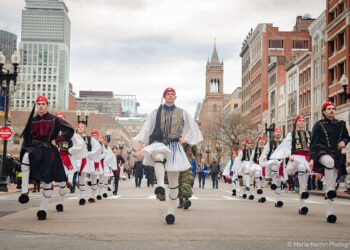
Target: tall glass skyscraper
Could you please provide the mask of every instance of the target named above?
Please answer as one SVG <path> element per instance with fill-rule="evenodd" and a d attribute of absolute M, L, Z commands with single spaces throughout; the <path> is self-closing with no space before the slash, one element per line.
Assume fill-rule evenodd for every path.
<path fill-rule="evenodd" d="M 0 49 L 7 58 L 8 59 L 10 59 L 11 56 L 16 49 L 17 47 L 17 35 L 14 34 L 3 30 L 0 30 Z"/>
<path fill-rule="evenodd" d="M 22 12 L 22 25 L 21 40 L 19 47 L 22 62 L 21 71 L 18 81 L 20 84 L 20 89 L 16 91 L 12 102 L 13 108 L 19 110 L 31 109 L 38 95 L 44 95 L 48 98 L 51 109 L 65 111 L 68 109 L 69 86 L 69 69 L 70 47 L 70 21 L 68 15 L 68 9 L 65 3 L 61 0 L 25 0 L 26 4 L 25 8 Z"/>

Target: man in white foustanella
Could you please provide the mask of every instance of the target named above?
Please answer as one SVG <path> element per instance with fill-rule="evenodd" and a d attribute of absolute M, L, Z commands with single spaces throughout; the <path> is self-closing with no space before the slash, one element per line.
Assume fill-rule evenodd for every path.
<path fill-rule="evenodd" d="M 157 180 L 157 185 L 155 192 L 157 199 L 164 201 L 166 198 L 164 184 L 164 179 L 165 169 L 167 172 L 170 192 L 169 190 L 168 212 L 165 219 L 168 224 L 174 224 L 175 220 L 174 212 L 177 206 L 178 190 L 178 182 L 179 172 L 192 168 L 183 149 L 182 144 L 187 143 L 190 145 L 195 145 L 202 141 L 203 138 L 197 124 L 185 110 L 175 106 L 176 94 L 174 88 L 167 88 L 163 93 L 165 104 L 160 106 L 158 109 L 153 111 L 147 118 L 139 134 L 133 139 L 138 142 L 137 155 L 137 160 L 140 161 L 143 153 L 144 159 L 144 165 L 154 166 Z M 149 145 L 142 149 L 144 143 Z"/>

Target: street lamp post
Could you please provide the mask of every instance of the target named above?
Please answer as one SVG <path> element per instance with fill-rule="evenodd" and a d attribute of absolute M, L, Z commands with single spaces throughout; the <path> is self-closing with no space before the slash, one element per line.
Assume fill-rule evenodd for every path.
<path fill-rule="evenodd" d="M 207 158 L 207 163 L 209 166 L 209 158 L 210 150 L 210 146 L 207 146 L 206 150 Z"/>
<path fill-rule="evenodd" d="M 350 99 L 350 94 L 347 93 L 347 87 L 349 83 L 349 81 L 348 77 L 344 74 L 343 74 L 340 80 L 340 83 L 344 89 L 344 103 L 346 103 L 347 99 Z"/>
<path fill-rule="evenodd" d="M 122 155 L 122 151 L 124 147 L 124 145 L 125 144 L 121 143 L 119 145 L 120 154 Z"/>
<path fill-rule="evenodd" d="M 107 143 L 110 143 L 111 139 L 111 132 L 109 131 L 106 132 L 106 137 Z"/>
<path fill-rule="evenodd" d="M 16 50 L 11 57 L 12 66 L 11 67 L 11 63 L 5 64 L 6 58 L 0 50 L 0 86 L 6 86 L 5 95 L 5 107 L 4 105 L 5 111 L 4 118 L 5 126 L 9 125 L 8 117 L 9 109 L 9 93 L 11 81 L 13 81 L 14 87 L 16 86 L 18 73 L 18 66 L 20 62 L 20 57 Z M 2 161 L 0 168 L 0 191 L 8 192 L 6 180 L 6 172 L 5 163 L 7 151 L 7 140 L 4 140 L 3 146 L 3 150 Z M 13 71 L 11 74 L 10 69 L 13 65 Z"/>
<path fill-rule="evenodd" d="M 221 155 L 222 147 L 218 145 L 217 144 L 216 148 L 218 155 L 218 161 L 220 164 L 221 160 Z"/>
<path fill-rule="evenodd" d="M 273 133 L 275 128 L 275 123 L 272 123 L 268 129 L 267 124 L 266 122 L 265 125 L 265 130 L 266 136 L 268 132 L 269 134 L 269 138 L 271 141 L 273 137 Z"/>
<path fill-rule="evenodd" d="M 81 118 L 82 114 L 81 111 L 78 111 L 76 112 L 78 124 L 81 123 L 85 124 L 86 127 L 88 127 L 88 120 L 89 112 L 87 111 L 85 111 L 85 120 L 82 120 Z"/>

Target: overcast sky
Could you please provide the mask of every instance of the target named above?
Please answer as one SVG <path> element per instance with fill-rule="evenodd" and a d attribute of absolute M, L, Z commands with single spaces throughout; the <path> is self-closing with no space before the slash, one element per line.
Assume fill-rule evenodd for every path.
<path fill-rule="evenodd" d="M 251 28 L 255 28 L 258 23 L 272 23 L 283 31 L 291 31 L 295 23 L 296 16 L 308 13 L 315 19 L 326 9 L 326 0 L 162 0 L 65 0 L 69 10 L 69 17 L 71 21 L 71 52 L 70 79 L 76 92 L 80 90 L 109 90 L 117 94 L 135 94 L 140 104 L 139 112 L 146 113 L 157 107 L 160 103 L 163 90 L 169 86 L 174 87 L 178 94 L 177 105 L 184 108 L 194 115 L 197 103 L 203 100 L 205 93 L 205 68 L 207 60 L 212 54 L 215 37 L 219 57 L 224 60 L 224 92 L 230 94 L 237 87 L 241 85 L 241 59 L 239 55 L 242 42 Z M 21 23 L 21 11 L 25 5 L 25 0 L 0 0 L 0 28 L 17 34 L 20 39 Z"/>

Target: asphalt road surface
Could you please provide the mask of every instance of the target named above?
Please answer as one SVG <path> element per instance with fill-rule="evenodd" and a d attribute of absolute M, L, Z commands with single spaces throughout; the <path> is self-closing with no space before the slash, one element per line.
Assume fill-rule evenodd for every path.
<path fill-rule="evenodd" d="M 199 189 L 197 181 L 193 190 L 192 205 L 189 210 L 177 209 L 176 214 L 176 221 L 174 225 L 167 225 L 164 219 L 167 209 L 167 202 L 161 202 L 155 199 L 154 188 L 147 188 L 143 183 L 141 188 L 135 188 L 134 179 L 127 181 L 121 181 L 118 195 L 114 196 L 109 191 L 109 198 L 79 207 L 78 200 L 75 194 L 68 194 L 64 206 L 64 212 L 60 213 L 56 212 L 55 208 L 58 192 L 56 188 L 51 202 L 48 209 L 48 216 L 46 221 L 38 221 L 36 215 L 42 194 L 30 193 L 30 202 L 24 205 L 17 203 L 19 193 L 0 195 L 0 249 L 145 249 L 317 249 L 350 249 L 350 200 L 344 199 L 336 199 L 334 211 L 338 218 L 337 224 L 327 224 L 326 219 L 326 201 L 320 196 L 310 196 L 306 203 L 309 208 L 309 214 L 305 216 L 297 214 L 298 202 L 298 195 L 283 191 L 281 197 L 285 205 L 281 208 L 274 208 L 274 194 L 265 187 L 267 202 L 263 204 L 257 202 L 256 197 L 253 201 L 243 199 L 239 197 L 235 198 L 231 196 L 231 185 L 219 182 L 219 189 L 211 189 L 211 181 L 207 179 L 207 186 L 203 189 Z M 88 188 L 87 195 L 91 192 Z"/>

